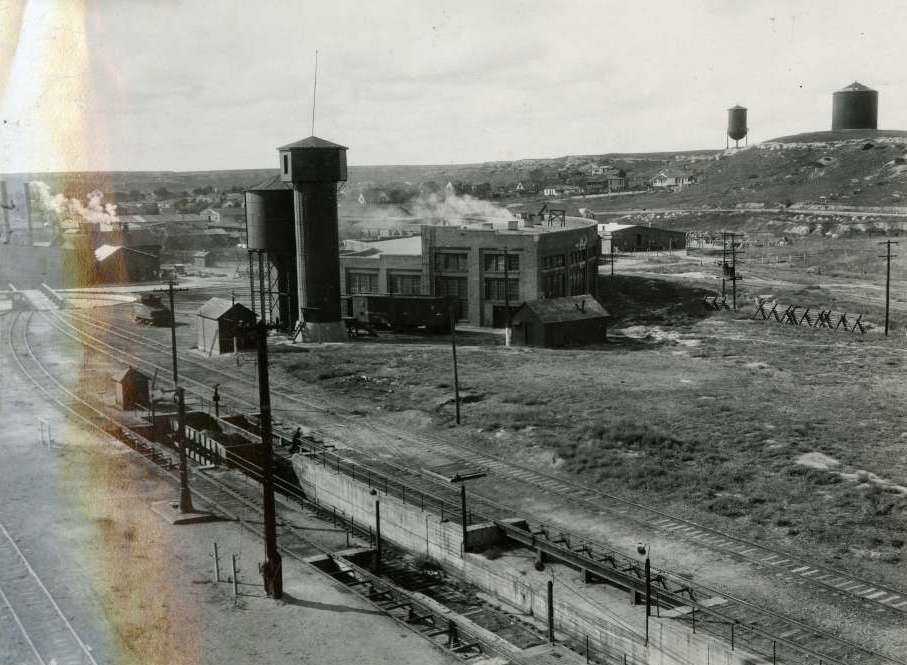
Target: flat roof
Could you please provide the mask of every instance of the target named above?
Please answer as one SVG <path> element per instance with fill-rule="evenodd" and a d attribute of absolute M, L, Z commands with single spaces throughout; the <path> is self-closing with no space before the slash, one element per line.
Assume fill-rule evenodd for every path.
<path fill-rule="evenodd" d="M 422 252 L 422 244 L 421 235 L 367 242 L 360 241 L 364 249 L 373 249 L 382 254 L 395 255 L 421 256 Z"/>
<path fill-rule="evenodd" d="M 611 233 L 625 229 L 634 227 L 639 225 L 629 224 L 622 224 L 614 222 L 610 222 L 606 223 L 599 223 L 598 226 L 599 230 L 607 233 Z"/>

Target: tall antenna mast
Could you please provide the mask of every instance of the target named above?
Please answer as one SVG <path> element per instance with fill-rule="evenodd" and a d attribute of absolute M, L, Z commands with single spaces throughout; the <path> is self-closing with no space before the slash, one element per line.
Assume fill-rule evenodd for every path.
<path fill-rule="evenodd" d="M 315 113 L 316 109 L 317 87 L 318 56 L 318 51 L 316 48 L 315 53 L 314 78 L 313 87 L 312 114 L 312 128 L 311 135 L 315 136 Z"/>

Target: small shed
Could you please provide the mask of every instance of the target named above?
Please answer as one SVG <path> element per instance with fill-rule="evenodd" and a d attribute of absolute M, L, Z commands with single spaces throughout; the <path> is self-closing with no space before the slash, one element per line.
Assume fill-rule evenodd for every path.
<path fill-rule="evenodd" d="M 160 263 L 158 255 L 130 247 L 119 245 L 103 244 L 94 250 L 96 270 L 95 275 L 97 283 L 124 283 L 148 281 L 157 279 L 160 273 Z"/>
<path fill-rule="evenodd" d="M 133 410 L 138 406 L 150 406 L 150 390 L 149 377 L 131 366 L 127 368 L 113 375 L 116 390 L 115 400 L 118 407 L 123 410 Z"/>
<path fill-rule="evenodd" d="M 194 252 L 192 256 L 193 260 L 193 266 L 197 268 L 205 268 L 209 267 L 210 263 L 210 252 L 207 250 L 200 250 Z"/>
<path fill-rule="evenodd" d="M 197 312 L 197 348 L 208 356 L 233 352 L 234 348 L 238 350 L 250 350 L 256 347 L 255 327 L 256 319 L 254 312 L 243 305 L 226 299 L 214 297 L 205 303 Z"/>
<path fill-rule="evenodd" d="M 536 300 L 523 303 L 512 315 L 512 344 L 525 346 L 556 347 L 601 343 L 607 341 L 607 327 L 606 322 L 609 315 L 603 306 L 590 294 Z"/>

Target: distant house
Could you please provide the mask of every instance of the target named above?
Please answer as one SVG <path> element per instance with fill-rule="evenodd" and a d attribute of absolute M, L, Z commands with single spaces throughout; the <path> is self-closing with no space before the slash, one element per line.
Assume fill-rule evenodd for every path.
<path fill-rule="evenodd" d="M 536 300 L 523 303 L 512 315 L 511 322 L 513 332 L 512 341 L 515 345 L 546 347 L 555 347 L 601 343 L 607 341 L 607 319 L 609 315 L 603 306 L 590 294 Z"/>
<path fill-rule="evenodd" d="M 208 220 L 208 228 L 221 228 L 230 231 L 237 231 L 245 233 L 246 225 L 245 209 L 240 207 L 229 207 L 227 208 L 207 208 L 200 213 L 201 217 Z"/>
<path fill-rule="evenodd" d="M 667 189 L 679 189 L 696 182 L 696 177 L 692 174 L 676 170 L 668 169 L 660 172 L 651 179 L 652 186 L 656 188 Z"/>
<path fill-rule="evenodd" d="M 584 193 L 584 189 L 578 186 L 572 185 L 550 185 L 544 187 L 543 192 L 544 195 L 553 197 L 562 196 L 579 195 Z"/>

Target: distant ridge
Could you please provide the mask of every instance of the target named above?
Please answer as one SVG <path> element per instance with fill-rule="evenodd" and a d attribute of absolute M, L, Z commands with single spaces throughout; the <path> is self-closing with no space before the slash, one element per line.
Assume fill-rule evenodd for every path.
<path fill-rule="evenodd" d="M 907 131 L 901 130 L 852 129 L 850 130 L 842 130 L 809 132 L 770 139 L 762 143 L 796 143 L 829 142 L 881 138 L 907 138 Z"/>

